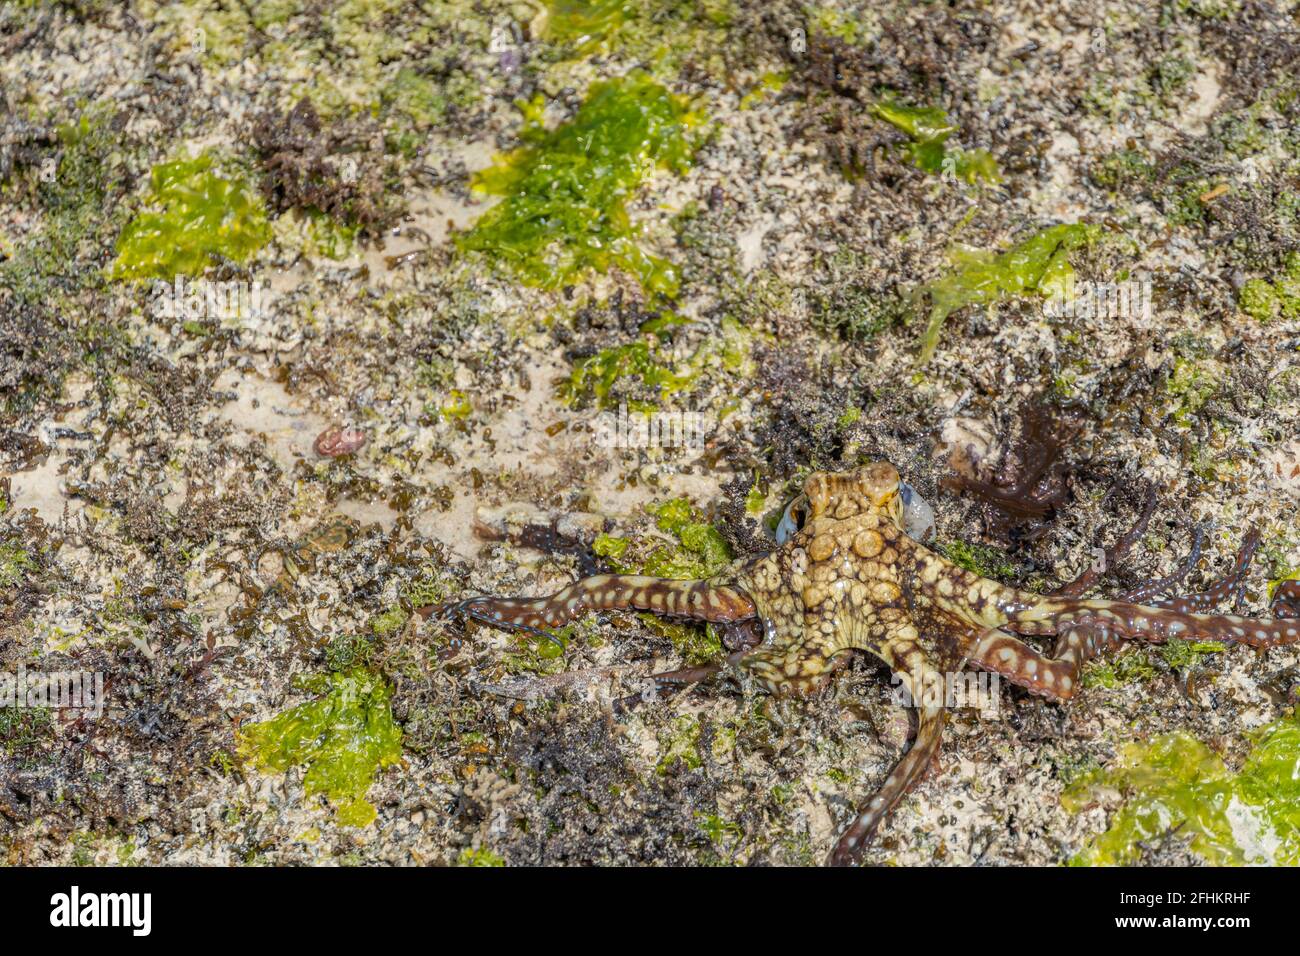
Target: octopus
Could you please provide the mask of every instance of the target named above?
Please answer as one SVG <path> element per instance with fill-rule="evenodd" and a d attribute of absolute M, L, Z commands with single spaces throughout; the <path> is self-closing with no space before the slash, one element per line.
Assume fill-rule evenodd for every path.
<path fill-rule="evenodd" d="M 868 652 L 890 668 L 916 712 L 916 730 L 910 747 L 841 833 L 826 862 L 837 866 L 857 863 L 888 813 L 937 760 L 955 678 L 973 669 L 989 672 L 1053 702 L 1068 702 L 1080 689 L 1080 669 L 1090 660 L 1127 642 L 1221 641 L 1265 649 L 1300 642 L 1300 622 L 1287 601 L 1273 620 L 1210 612 L 1235 593 L 1237 601 L 1259 536 L 1251 533 L 1230 574 L 1204 592 L 1164 597 L 1188 570 L 1106 601 L 1079 596 L 1094 577 L 1088 574 L 1046 596 L 999 583 L 962 568 L 924 546 L 913 520 L 915 495 L 890 463 L 878 462 L 845 473 L 811 473 L 780 525 L 774 551 L 737 562 L 710 579 L 682 580 L 618 574 L 590 575 L 549 597 L 477 597 L 419 609 L 425 617 L 455 615 L 495 627 L 542 634 L 589 612 L 624 609 L 717 623 L 731 652 L 724 663 L 658 675 L 665 683 L 697 681 L 725 667 L 737 667 L 770 693 L 806 695 L 821 691 L 854 650 Z M 1025 638 L 1053 638 L 1051 652 L 1038 651 Z"/>

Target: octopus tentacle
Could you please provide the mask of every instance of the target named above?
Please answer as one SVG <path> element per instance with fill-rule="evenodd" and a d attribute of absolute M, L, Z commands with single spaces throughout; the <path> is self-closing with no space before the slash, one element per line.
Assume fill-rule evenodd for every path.
<path fill-rule="evenodd" d="M 944 674 L 916 643 L 918 635 L 912 627 L 897 628 L 894 640 L 878 649 L 877 655 L 888 664 L 909 695 L 918 716 L 917 732 L 911 746 L 892 769 L 877 792 L 860 806 L 854 819 L 841 835 L 827 860 L 828 865 L 844 866 L 857 862 L 881 822 L 895 805 L 921 778 L 937 756 L 946 719 L 947 683 Z"/>
<path fill-rule="evenodd" d="M 1066 701 L 1078 693 L 1080 668 L 1092 658 L 1126 641 L 1221 640 L 1263 648 L 1300 643 L 1300 582 L 1281 583 L 1274 593 L 1270 621 L 1208 612 L 1226 601 L 1240 602 L 1243 583 L 1260 536 L 1249 534 L 1230 573 L 1200 593 L 1161 598 L 1180 587 L 1199 559 L 1202 539 L 1198 528 L 1190 554 L 1169 577 L 1134 588 L 1116 602 L 1081 598 L 1105 570 L 1100 564 L 1047 597 L 990 580 L 932 552 L 908 536 L 902 482 L 893 466 L 880 462 L 838 475 L 815 471 L 804 483 L 805 514 L 773 552 L 738 561 L 708 580 L 672 580 L 630 575 L 601 575 L 585 578 L 548 597 L 479 597 L 418 609 L 424 617 L 460 615 L 491 626 L 525 631 L 555 640 L 552 630 L 590 611 L 630 609 L 720 624 L 730 663 L 737 663 L 762 687 L 774 693 L 811 693 L 828 685 L 833 671 L 856 649 L 876 654 L 904 682 L 919 716 L 915 740 L 856 816 L 828 858 L 833 865 L 856 862 L 891 808 L 921 779 L 939 751 L 949 701 L 947 678 L 969 663 L 1052 700 Z M 713 676 L 723 665 L 709 664 L 655 675 L 646 692 L 615 702 L 620 708 Z M 1150 489 L 1134 526 L 1104 553 L 1112 566 L 1139 540 L 1155 507 Z M 1051 656 L 1023 643 L 1016 635 L 1056 635 Z"/>
<path fill-rule="evenodd" d="M 1188 612 L 1206 612 L 1231 598 L 1234 606 L 1239 605 L 1244 588 L 1245 578 L 1261 539 L 1258 529 L 1252 529 L 1244 540 L 1232 570 L 1205 590 L 1199 593 L 1149 602 L 1153 606 Z M 1125 594 L 1123 600 L 1144 603 L 1141 599 Z"/>
<path fill-rule="evenodd" d="M 513 598 L 486 596 L 421 608 L 417 610 L 424 618 L 460 615 L 494 626 L 514 629 L 549 637 L 544 630 L 561 626 L 591 611 L 629 609 L 655 612 L 663 615 L 726 623 L 740 622 L 757 615 L 753 601 L 740 590 L 702 580 L 674 580 L 634 575 L 597 575 L 580 580 L 549 597 Z"/>
<path fill-rule="evenodd" d="M 1112 545 L 1104 550 L 1104 561 L 1101 568 L 1111 568 L 1116 566 L 1145 532 L 1154 513 L 1157 502 L 1157 496 L 1153 487 L 1148 484 L 1146 491 L 1142 510 L 1133 526 L 1118 540 Z M 1052 592 L 1052 596 L 1069 597 L 1076 597 L 1082 594 L 1095 583 L 1101 572 L 1097 564 L 1090 564 L 1076 578 Z"/>
<path fill-rule="evenodd" d="M 1282 581 L 1275 590 L 1270 606 L 1270 611 L 1276 619 L 1291 619 L 1300 618 L 1300 580 L 1292 580 Z"/>
<path fill-rule="evenodd" d="M 803 640 L 798 642 L 780 642 L 762 646 L 750 652 L 742 652 L 738 662 L 765 690 L 776 695 L 799 696 L 810 696 L 824 689 L 832 676 L 846 658 L 837 655 L 840 649 L 825 646 L 814 640 Z"/>
<path fill-rule="evenodd" d="M 841 835 L 827 860 L 828 865 L 844 866 L 856 863 L 881 822 L 900 799 L 920 780 L 939 752 L 947 711 L 938 705 L 918 708 L 918 729 L 912 745 L 890 772 L 878 791 L 860 807 L 854 819 Z"/>
<path fill-rule="evenodd" d="M 1147 603 L 1162 594 L 1166 594 L 1181 583 L 1195 567 L 1201 557 L 1204 534 L 1204 528 L 1198 524 L 1195 529 L 1191 549 L 1173 572 L 1164 578 L 1149 582 L 1120 595 L 1120 599 L 1134 603 Z"/>
<path fill-rule="evenodd" d="M 993 630 L 983 635 L 971 652 L 970 662 L 982 669 L 994 673 L 1035 694 L 1057 701 L 1065 701 L 1073 697 L 1079 685 L 1078 672 L 1084 658 L 1071 645 L 1062 655 L 1062 645 L 1069 639 L 1084 640 L 1076 637 L 1085 628 L 1076 628 L 1063 636 L 1057 652 L 1053 657 L 1048 657 L 1004 631 Z"/>
<path fill-rule="evenodd" d="M 1256 619 L 1226 614 L 1198 614 L 1171 608 L 1158 608 L 1119 601 L 1058 599 L 1044 602 L 1037 607 L 1010 618 L 1006 627 L 1022 634 L 1063 634 L 1076 627 L 1089 626 L 1100 628 L 1113 638 L 1145 641 L 1160 644 L 1172 639 L 1194 641 L 1221 641 L 1244 644 L 1259 648 L 1267 648 L 1300 642 L 1300 621 L 1293 619 Z"/>
<path fill-rule="evenodd" d="M 1123 644 L 1123 639 L 1107 629 L 1096 625 L 1082 625 L 1070 628 L 1060 635 L 1052 652 L 1052 657 L 1073 667 L 1076 676 L 1084 664 L 1106 652 L 1113 650 Z"/>

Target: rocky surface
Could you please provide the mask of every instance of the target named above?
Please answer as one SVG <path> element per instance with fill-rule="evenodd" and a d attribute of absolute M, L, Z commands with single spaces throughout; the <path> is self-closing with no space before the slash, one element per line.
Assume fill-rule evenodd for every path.
<path fill-rule="evenodd" d="M 909 723 L 880 664 L 860 658 L 817 700 L 768 699 L 730 677 L 630 707 L 651 673 L 719 652 L 708 633 L 618 614 L 572 627 L 557 648 L 539 639 L 411 616 L 416 605 L 474 593 L 549 593 L 591 567 L 705 559 L 655 517 L 663 502 L 684 498 L 737 556 L 766 546 L 774 519 L 807 473 L 887 457 L 935 508 L 938 544 L 1000 578 L 1044 589 L 1075 576 L 1136 520 L 1149 484 L 1159 504 L 1139 547 L 1098 582 L 1104 594 L 1174 571 L 1200 524 L 1208 533 L 1192 586 L 1225 572 L 1249 527 L 1264 537 L 1244 606 L 1262 614 L 1269 585 L 1300 567 L 1300 8 L 1286 0 L 912 4 L 357 2 L 75 2 L 6 4 L 0 28 L 0 670 L 100 672 L 108 695 L 103 715 L 46 707 L 0 710 L 0 846 L 11 863 L 814 864 L 906 745 Z M 1179 658 L 1140 648 L 1099 670 L 1066 708 L 1000 687 L 996 716 L 958 711 L 936 772 L 899 806 L 866 859 L 897 864 L 1063 864 L 1106 827 L 1115 802 L 1068 813 L 1060 792 L 1128 741 L 1185 731 L 1240 767 L 1252 730 L 1292 713 L 1300 683 L 1300 650 L 1203 652 Z M 633 246 L 670 268 L 676 288 L 658 291 L 619 261 L 536 283 L 502 250 L 465 240 L 501 196 L 475 187 L 501 155 L 575 122 L 598 84 L 633 74 L 679 97 L 690 148 L 680 164 L 641 162 L 624 198 Z M 952 311 L 929 363 L 917 363 L 927 284 L 954 272 L 953 244 L 1002 253 L 1054 224 L 1096 226 L 1070 258 L 1077 281 L 1150 283 L 1151 311 L 1055 315 L 1036 286 Z M 375 819 L 357 827 L 313 778 L 327 748 L 271 766 L 249 750 L 247 729 L 316 700 L 360 673 L 388 696 L 364 698 L 400 730 L 400 754 L 360 778 Z M 1081 429 L 1063 448 L 1062 503 L 1033 528 L 1003 528 L 976 501 L 940 487 L 953 470 L 988 478 L 1013 457 L 1016 423 L 1035 405 L 1068 410 Z M 611 447 L 597 436 L 620 407 L 697 415 L 709 424 L 703 447 Z M 882 102 L 943 109 L 954 127 L 928 170 L 918 137 L 882 116 Z M 1175 829 L 1139 849 L 1147 863 L 1197 862 Z M 987 150 L 997 174 L 962 174 L 974 151 Z M 203 156 L 211 169 L 177 166 L 175 190 L 157 168 Z M 219 282 L 242 293 L 215 304 L 205 294 Z"/>

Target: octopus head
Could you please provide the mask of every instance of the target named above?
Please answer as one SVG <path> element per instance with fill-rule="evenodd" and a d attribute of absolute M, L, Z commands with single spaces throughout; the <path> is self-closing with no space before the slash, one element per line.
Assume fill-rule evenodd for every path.
<path fill-rule="evenodd" d="M 842 520 L 874 513 L 902 528 L 900 490 L 901 484 L 897 470 L 889 463 L 879 462 L 843 473 L 813 472 L 804 482 L 803 493 L 788 505 L 777 530 L 777 542 L 783 543 L 804 527 L 807 522 L 823 518 Z"/>
<path fill-rule="evenodd" d="M 777 542 L 782 543 L 802 528 L 807 521 L 825 517 L 839 521 L 872 513 L 917 540 L 922 540 L 933 531 L 933 515 L 928 505 L 901 479 L 895 467 L 887 462 L 875 462 L 847 472 L 838 473 L 814 472 L 805 480 L 803 493 L 788 506 L 777 529 Z"/>
<path fill-rule="evenodd" d="M 898 516 L 901 529 L 900 477 L 894 466 L 885 462 L 876 462 L 848 472 L 833 474 L 816 471 L 805 480 L 804 489 L 813 519 L 825 515 L 838 519 L 844 519 L 863 514 L 874 513 L 891 518 Z"/>

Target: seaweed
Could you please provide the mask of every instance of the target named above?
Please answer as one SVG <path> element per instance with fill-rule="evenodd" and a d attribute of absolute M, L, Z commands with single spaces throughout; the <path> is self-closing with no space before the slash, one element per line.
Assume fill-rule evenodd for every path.
<path fill-rule="evenodd" d="M 936 545 L 936 549 L 955 564 L 983 577 L 998 580 L 1009 580 L 1014 579 L 1017 569 L 1004 550 L 992 546 L 956 540 Z"/>
<path fill-rule="evenodd" d="M 1300 318 L 1300 250 L 1289 253 L 1284 264 L 1284 272 L 1273 281 L 1257 278 L 1247 280 L 1243 285 L 1238 297 L 1238 304 L 1242 311 L 1261 322 L 1265 322 L 1279 318 L 1290 320 Z"/>
<path fill-rule="evenodd" d="M 1147 742 L 1126 743 L 1112 765 L 1085 774 L 1062 793 L 1062 805 L 1072 813 L 1118 794 L 1123 801 L 1106 831 L 1095 837 L 1070 861 L 1072 865 L 1129 865 L 1141 863 L 1146 845 L 1171 835 L 1187 840 L 1191 850 L 1211 865 L 1300 865 L 1300 788 L 1295 771 L 1300 755 L 1300 724 L 1293 718 L 1280 720 L 1249 734 L 1254 746 L 1240 772 L 1232 773 L 1220 757 L 1198 740 L 1182 731 L 1164 735 Z"/>
<path fill-rule="evenodd" d="M 251 133 L 262 169 L 260 188 L 270 208 L 280 213 L 292 209 L 321 214 L 373 236 L 397 220 L 402 208 L 387 184 L 381 156 L 377 161 L 366 147 L 376 131 L 359 122 L 324 124 L 311 100 L 305 97 L 284 113 L 266 112 L 257 117 Z"/>
<path fill-rule="evenodd" d="M 572 118 L 549 131 L 540 123 L 541 101 L 526 104 L 527 123 L 520 135 L 526 144 L 474 178 L 475 189 L 505 198 L 477 220 L 472 229 L 457 236 L 460 249 L 485 252 L 510 264 L 528 282 L 548 289 L 567 284 L 589 268 L 603 273 L 615 266 L 633 275 L 650 294 L 673 297 L 679 288 L 676 269 L 669 261 L 642 251 L 626 203 L 655 168 L 684 172 L 695 146 L 689 131 L 701 121 L 686 102 L 641 72 L 620 79 L 594 83 L 581 107 Z"/>
<path fill-rule="evenodd" d="M 732 318 L 723 318 L 715 332 L 710 330 L 688 356 L 678 360 L 674 354 L 679 350 L 673 336 L 687 321 L 669 310 L 656 314 L 639 326 L 640 337 L 634 341 L 608 347 L 576 360 L 571 374 L 560 383 L 559 393 L 567 403 L 580 404 L 592 398 L 600 408 L 613 408 L 624 402 L 631 411 L 650 412 L 671 395 L 693 389 L 707 371 L 720 369 L 732 373 L 742 369 L 748 362 L 752 333 Z"/>
<path fill-rule="evenodd" d="M 1059 409 L 1047 403 L 1042 395 L 1025 402 L 1021 407 L 1015 434 L 993 476 L 988 481 L 968 474 L 950 473 L 941 480 L 941 487 L 972 496 L 985 505 L 985 524 L 987 533 L 1004 540 L 1029 541 L 1041 535 L 1052 521 L 1068 494 L 1068 466 L 1063 455 L 1081 431 L 1082 423 L 1077 411 Z"/>
<path fill-rule="evenodd" d="M 735 17 L 735 0 L 546 0 L 547 14 L 540 37 L 548 44 L 547 57 L 566 60 L 613 52 L 629 61 L 647 65 L 655 76 L 677 77 L 687 65 L 721 77 L 728 68 L 730 58 L 725 56 L 727 32 Z"/>
<path fill-rule="evenodd" d="M 879 146 L 901 145 L 900 153 L 923 171 L 969 182 L 1001 182 L 1001 174 L 993 157 L 985 150 L 962 150 L 944 145 L 956 130 L 942 107 L 908 105 L 936 102 L 944 89 L 952 99 L 971 100 L 974 96 L 947 73 L 951 64 L 990 46 L 997 31 L 985 16 L 938 7 L 918 12 L 925 29 L 897 11 L 884 17 L 872 42 L 860 42 L 857 29 L 825 29 L 818 29 L 815 17 L 806 57 L 796 57 L 804 77 L 813 88 L 833 94 L 829 99 L 809 96 L 807 123 L 846 177 L 855 180 L 869 172 L 875 178 L 874 155 Z M 888 137 L 861 120 L 864 113 L 900 131 Z"/>
<path fill-rule="evenodd" d="M 548 0 L 548 13 L 544 35 L 546 39 L 557 43 L 572 44 L 577 52 L 585 53 L 622 27 L 637 14 L 630 0 Z"/>
<path fill-rule="evenodd" d="M 336 806 L 338 822 L 349 826 L 365 826 L 375 818 L 376 810 L 364 797 L 378 771 L 401 760 L 401 730 L 393 721 L 389 703 L 389 689 L 381 678 L 359 667 L 346 673 L 336 673 L 309 681 L 306 689 L 321 695 L 267 721 L 244 726 L 240 731 L 239 752 L 248 767 L 282 773 L 296 766 L 306 766 L 304 784 L 307 795 L 322 794 Z"/>
<path fill-rule="evenodd" d="M 66 122 L 34 125 L 7 115 L 0 141 L 16 140 L 15 148 L 0 152 L 0 165 L 9 166 L 0 182 L 5 184 L 8 199 L 32 199 L 43 217 L 40 227 L 28 233 L 7 252 L 0 241 L 0 290 L 9 291 L 20 304 L 42 311 L 61 305 L 84 290 L 97 290 L 106 284 L 102 266 L 104 255 L 122 224 L 123 208 L 120 197 L 130 184 L 128 143 L 118 128 L 127 117 L 101 107 L 87 108 Z"/>
<path fill-rule="evenodd" d="M 967 150 L 947 145 L 947 141 L 957 129 L 949 120 L 947 114 L 937 107 L 914 107 L 889 99 L 872 104 L 871 114 L 887 122 L 906 134 L 910 141 L 903 147 L 915 165 L 929 173 L 956 178 L 968 183 L 984 182 L 996 184 L 1003 180 L 996 162 L 986 149 Z"/>
<path fill-rule="evenodd" d="M 829 257 L 818 257 L 815 272 L 807 290 L 811 325 L 819 331 L 835 335 L 851 342 L 866 341 L 901 322 L 907 315 L 907 303 L 892 285 L 881 288 L 871 277 L 877 265 L 871 258 L 854 249 L 842 247 Z"/>
<path fill-rule="evenodd" d="M 239 178 L 223 178 L 214 171 L 213 155 L 205 154 L 156 165 L 151 172 L 150 189 L 146 202 L 153 209 L 142 212 L 124 227 L 117 243 L 118 255 L 113 267 L 113 276 L 124 279 L 171 278 L 177 275 L 199 275 L 222 259 L 245 263 L 272 237 L 263 208 Z"/>
<path fill-rule="evenodd" d="M 914 304 L 927 297 L 931 304 L 920 345 L 918 365 L 926 364 L 935 353 L 944 321 L 953 313 L 969 305 L 989 305 L 1010 297 L 1032 294 L 1045 297 L 1064 293 L 1074 273 L 1069 260 L 1070 253 L 1094 241 L 1100 232 L 1097 226 L 1076 223 L 1053 226 L 1038 232 L 1002 253 L 981 250 L 958 244 L 949 249 L 948 257 L 952 270 L 941 278 L 918 287 L 913 294 Z"/>
<path fill-rule="evenodd" d="M 593 544 L 593 552 L 604 559 L 615 572 L 679 579 L 708 578 L 729 565 L 733 555 L 727 540 L 686 498 L 674 498 L 646 508 L 659 530 L 670 536 L 672 541 L 648 547 L 645 542 L 636 542 L 605 534 L 598 536 Z M 687 664 L 697 664 L 718 659 L 724 651 L 719 630 L 712 624 L 705 625 L 695 622 L 666 620 L 649 613 L 638 613 L 637 617 L 651 632 L 668 639 Z"/>
<path fill-rule="evenodd" d="M 670 499 L 650 509 L 659 529 L 675 537 L 680 547 L 663 547 L 655 550 L 644 562 L 641 573 L 663 578 L 707 578 L 721 570 L 731 559 L 730 549 L 722 535 L 711 525 L 703 521 L 698 511 L 684 498 Z"/>

